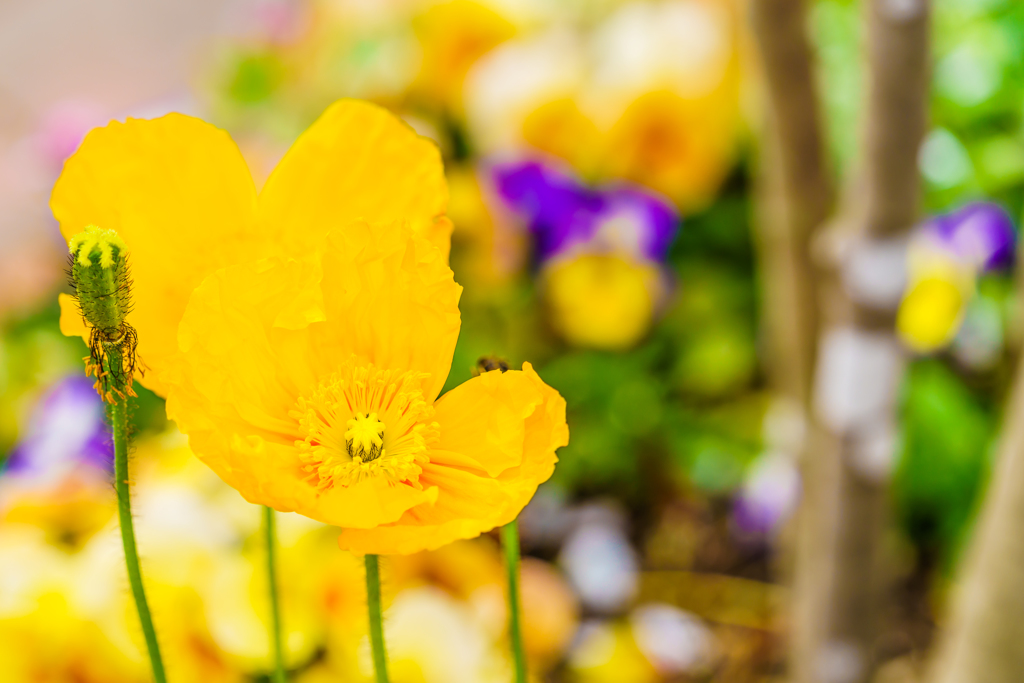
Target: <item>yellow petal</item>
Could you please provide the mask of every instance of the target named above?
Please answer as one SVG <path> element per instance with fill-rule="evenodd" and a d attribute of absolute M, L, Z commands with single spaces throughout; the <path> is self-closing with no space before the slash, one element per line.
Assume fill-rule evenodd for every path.
<path fill-rule="evenodd" d="M 437 488 L 432 486 L 422 489 L 406 484 L 393 484 L 382 478 L 372 478 L 349 487 L 334 487 L 324 494 L 313 511 L 304 513 L 326 523 L 355 528 L 369 528 L 395 521 L 411 508 L 418 505 L 430 506 L 436 501 L 438 493 Z"/>
<path fill-rule="evenodd" d="M 451 220 L 446 216 L 441 216 L 433 220 L 423 233 L 423 237 L 438 249 L 444 262 L 448 263 L 450 254 L 451 242 L 454 226 Z"/>
<path fill-rule="evenodd" d="M 490 477 L 496 477 L 502 472 L 521 463 L 525 436 L 525 421 L 545 399 L 529 374 L 517 371 L 491 371 L 474 378 L 451 390 L 435 403 L 435 418 L 441 426 L 441 437 L 436 449 L 463 455 L 471 459 Z M 432 457 L 432 462 L 438 462 L 438 458 Z"/>
<path fill-rule="evenodd" d="M 256 192 L 241 154 L 227 133 L 197 119 L 176 113 L 153 120 L 128 119 L 127 123 L 113 122 L 89 133 L 77 152 L 67 161 L 51 195 L 51 208 L 66 239 L 92 224 L 116 231 L 127 244 L 132 271 L 134 310 L 127 320 L 138 330 L 140 360 L 152 371 L 139 380 L 148 387 L 165 394 L 160 377 L 175 354 L 177 326 L 192 291 L 209 273 L 225 265 L 242 262 L 260 255 L 263 249 L 255 223 Z"/>
<path fill-rule="evenodd" d="M 446 210 L 448 196 L 440 153 L 433 142 L 420 136 L 410 127 L 385 109 L 366 102 L 345 99 L 337 102 L 327 109 L 313 125 L 301 135 L 270 176 L 259 197 L 261 217 L 270 230 L 276 231 L 289 253 L 297 256 L 317 247 L 327 233 L 361 219 L 373 222 L 388 222 L 398 219 L 407 220 L 417 232 L 430 234 L 438 239 L 437 246 L 447 253 L 444 231 L 436 229 L 435 222 Z"/>
<path fill-rule="evenodd" d="M 593 169 L 595 155 L 600 148 L 601 134 L 596 124 L 580 108 L 579 104 L 573 97 L 555 99 L 536 108 L 523 121 L 523 138 L 531 146 L 541 151 L 566 160 L 585 175 Z"/>
<path fill-rule="evenodd" d="M 901 339 L 912 349 L 920 353 L 926 353 L 938 350 L 949 343 L 959 330 L 969 298 L 957 284 L 950 279 L 941 277 L 927 277 L 913 284 L 906 294 L 898 310 L 896 326 Z"/>
<path fill-rule="evenodd" d="M 606 137 L 599 174 L 603 177 L 618 179 L 624 178 L 652 188 L 672 198 L 688 214 L 707 205 L 726 177 L 732 165 L 739 131 L 739 101 L 735 69 L 730 69 L 730 75 L 718 90 L 701 99 L 689 99 L 670 91 L 652 91 L 640 96 L 628 106 Z"/>
<path fill-rule="evenodd" d="M 339 360 L 353 353 L 383 368 L 418 371 L 430 374 L 422 386 L 425 399 L 432 402 L 446 381 L 460 327 L 458 303 L 462 289 L 454 281 L 452 272 L 438 249 L 424 238 L 414 235 L 403 222 L 370 225 L 364 222 L 358 222 L 330 234 L 323 258 L 323 292 L 330 330 L 330 341 Z"/>
<path fill-rule="evenodd" d="M 279 324 L 280 319 L 316 296 L 308 290 L 319 288 L 321 274 L 312 258 L 304 261 L 264 261 L 225 268 L 214 273 L 195 290 L 179 328 L 180 361 L 168 397 L 168 415 L 177 420 L 178 408 L 197 408 L 199 418 L 213 409 L 234 411 L 257 429 L 278 430 L 299 397 L 315 386 L 316 376 L 309 364 L 317 355 L 309 346 L 309 328 L 289 329 Z M 190 401 L 205 401 L 206 406 L 184 405 L 186 396 Z M 286 431 L 289 437 L 298 432 Z"/>
<path fill-rule="evenodd" d="M 435 404 L 437 418 L 442 427 L 438 449 L 430 451 L 431 462 L 425 466 L 419 482 L 438 487 L 436 504 L 411 508 L 397 522 L 372 529 L 345 529 L 338 541 L 341 548 L 361 553 L 406 554 L 439 547 L 455 540 L 469 538 L 512 521 L 532 497 L 538 485 L 550 477 L 557 459 L 555 451 L 568 443 L 564 398 L 540 379 L 528 363 L 521 371 L 487 373 L 456 388 Z M 501 473 L 492 477 L 488 471 Z"/>
<path fill-rule="evenodd" d="M 89 339 L 89 332 L 76 300 L 70 295 L 62 293 L 58 295 L 58 300 L 60 308 L 60 317 L 59 326 L 62 333 L 67 336 L 79 336 L 88 343 Z"/>
<path fill-rule="evenodd" d="M 340 549 L 365 554 L 406 554 L 435 549 L 455 540 L 473 538 L 496 526 L 487 515 L 480 515 L 490 505 L 506 503 L 506 496 L 497 481 L 452 468 L 436 467 L 421 474 L 421 482 L 429 481 L 438 490 L 436 503 L 414 507 L 406 512 L 397 522 L 370 528 L 345 528 L 339 539 Z"/>
<path fill-rule="evenodd" d="M 430 103 L 437 102 L 457 111 L 461 108 L 462 91 L 466 75 L 479 58 L 515 34 L 517 28 L 511 21 L 484 4 L 471 0 L 452 0 L 433 4 L 412 21 L 421 49 L 420 72 L 412 88 L 418 98 Z"/>

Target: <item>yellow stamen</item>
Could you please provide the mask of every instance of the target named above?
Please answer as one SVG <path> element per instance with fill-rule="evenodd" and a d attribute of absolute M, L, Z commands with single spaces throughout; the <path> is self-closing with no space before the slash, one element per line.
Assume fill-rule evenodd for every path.
<path fill-rule="evenodd" d="M 304 469 L 320 490 L 354 485 L 365 479 L 381 477 L 392 483 L 402 482 L 416 485 L 429 448 L 438 438 L 438 425 L 433 420 L 434 408 L 423 397 L 421 387 L 424 373 L 383 370 L 353 356 L 333 374 L 322 380 L 314 393 L 300 399 L 291 414 L 306 438 L 295 442 Z"/>

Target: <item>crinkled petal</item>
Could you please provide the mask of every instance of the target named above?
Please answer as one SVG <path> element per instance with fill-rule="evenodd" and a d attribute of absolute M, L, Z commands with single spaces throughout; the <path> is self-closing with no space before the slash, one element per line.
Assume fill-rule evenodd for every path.
<path fill-rule="evenodd" d="M 206 279 L 194 293 L 179 328 L 180 359 L 174 373 L 169 373 L 168 414 L 189 437 L 192 450 L 246 499 L 284 511 L 295 511 L 323 522 L 348 527 L 372 527 L 397 520 L 407 509 L 435 502 L 438 490 L 429 482 L 412 483 L 370 479 L 349 487 L 321 487 L 305 466 L 296 443 L 306 437 L 295 412 L 300 397 L 309 396 L 337 367 L 337 361 L 352 354 L 344 345 L 350 333 L 347 325 L 330 323 L 325 302 L 330 284 L 322 274 L 320 253 L 305 259 L 271 259 L 221 269 Z M 353 275 L 360 277 L 361 265 L 349 262 Z M 436 249 L 416 238 L 436 254 Z M 405 230 L 406 242 L 413 237 Z"/>
<path fill-rule="evenodd" d="M 366 102 L 344 99 L 330 106 L 312 126 L 301 135 L 274 170 L 260 194 L 261 219 L 280 235 L 280 240 L 291 255 L 303 254 L 316 247 L 329 231 L 352 225 L 357 218 L 373 222 L 408 221 L 416 232 L 433 239 L 446 258 L 451 235 L 440 219 L 446 211 L 448 196 L 440 153 L 436 145 L 383 108 Z"/>
<path fill-rule="evenodd" d="M 256 224 L 256 191 L 244 159 L 227 133 L 201 120 L 179 114 L 170 114 L 155 120 L 128 119 L 126 123 L 114 122 L 90 132 L 77 152 L 68 159 L 51 195 L 51 207 L 66 239 L 92 224 L 117 231 L 127 244 L 132 271 L 134 310 L 127 319 L 138 331 L 140 360 L 152 371 L 139 381 L 161 394 L 166 392 L 160 376 L 176 352 L 176 328 L 193 289 L 215 269 L 257 257 L 266 250 Z"/>
<path fill-rule="evenodd" d="M 297 433 L 288 414 L 294 408 L 297 398 L 315 386 L 315 374 L 308 364 L 314 353 L 310 348 L 308 328 L 294 329 L 276 324 L 281 319 L 297 316 L 294 311 L 315 297 L 320 285 L 320 271 L 315 257 L 301 261 L 267 260 L 221 269 L 205 280 L 195 291 L 179 327 L 179 346 L 182 356 L 178 373 L 169 377 L 171 390 L 168 400 L 168 413 L 188 434 L 195 418 L 212 417 L 211 410 L 230 410 L 242 416 L 252 428 L 285 434 L 289 439 L 299 438 Z"/>
<path fill-rule="evenodd" d="M 509 505 L 510 498 L 498 481 L 483 474 L 445 466 L 427 465 L 420 477 L 420 483 L 435 486 L 437 499 L 431 504 L 417 506 L 407 511 L 397 522 L 372 528 L 346 528 L 338 541 L 342 549 L 362 553 L 385 554 L 406 554 L 439 547 L 457 539 L 472 538 L 496 526 L 485 511 L 492 505 L 502 509 Z"/>
<path fill-rule="evenodd" d="M 404 222 L 371 225 L 360 221 L 349 227 L 334 232 L 328 237 L 323 260 L 323 289 L 331 340 L 339 359 L 355 354 L 382 368 L 417 371 L 430 374 L 423 382 L 424 398 L 432 402 L 446 382 L 461 322 L 458 304 L 462 288 L 454 282 L 453 274 L 439 250 L 422 237 L 414 234 Z"/>
<path fill-rule="evenodd" d="M 487 372 L 457 387 L 438 400 L 435 405 L 436 417 L 442 428 L 438 451 L 461 455 L 470 459 L 490 477 L 496 477 L 502 472 L 522 463 L 526 421 L 545 399 L 532 368 L 526 372 L 511 371 L 503 373 L 499 371 Z M 452 462 L 453 466 L 466 466 L 461 463 Z"/>
<path fill-rule="evenodd" d="M 338 543 L 344 549 L 362 553 L 405 554 L 439 547 L 455 540 L 470 538 L 513 520 L 532 497 L 538 485 L 550 477 L 557 461 L 556 450 L 568 443 L 564 398 L 541 380 L 528 363 L 520 371 L 486 373 L 454 389 L 435 404 L 441 435 L 438 447 L 430 452 L 431 462 L 425 466 L 419 482 L 438 487 L 437 503 L 413 507 L 396 522 L 373 529 L 344 529 Z"/>
<path fill-rule="evenodd" d="M 439 494 L 436 486 L 417 487 L 406 483 L 391 483 L 382 478 L 378 477 L 365 480 L 351 487 L 335 487 L 322 494 L 314 513 L 309 515 L 320 521 L 339 526 L 358 528 L 372 528 L 384 523 L 393 522 L 409 509 L 419 505 L 432 505 Z"/>

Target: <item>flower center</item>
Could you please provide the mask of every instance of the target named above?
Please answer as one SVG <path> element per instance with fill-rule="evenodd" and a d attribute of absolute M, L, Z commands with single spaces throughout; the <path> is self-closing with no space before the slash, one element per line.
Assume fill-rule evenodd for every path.
<path fill-rule="evenodd" d="M 345 432 L 346 448 L 349 455 L 354 458 L 358 457 L 362 461 L 374 460 L 383 455 L 383 435 L 385 428 L 385 424 L 377 420 L 377 413 L 371 413 L 367 415 L 357 414 L 354 418 L 347 421 L 348 431 Z"/>
<path fill-rule="evenodd" d="M 426 374 L 382 369 L 353 356 L 334 373 L 321 381 L 317 389 L 308 396 L 300 398 L 291 414 L 298 422 L 305 439 L 295 442 L 305 470 L 320 490 L 354 485 L 367 478 L 382 477 L 393 483 L 403 482 L 417 484 L 422 464 L 427 461 L 427 448 L 438 438 L 438 424 L 432 420 L 435 409 L 424 399 L 420 386 Z"/>

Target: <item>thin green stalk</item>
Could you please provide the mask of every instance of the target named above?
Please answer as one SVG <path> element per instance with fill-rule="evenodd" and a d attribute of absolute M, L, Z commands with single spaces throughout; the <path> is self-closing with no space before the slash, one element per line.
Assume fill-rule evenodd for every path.
<path fill-rule="evenodd" d="M 134 532 L 129 486 L 128 457 L 127 392 L 124 387 L 118 387 L 125 395 L 115 396 L 109 410 L 112 428 L 115 456 L 115 487 L 117 496 L 119 520 L 129 582 L 139 616 L 149 655 L 155 683 L 166 683 L 166 676 L 153 622 L 144 590 Z M 110 367 L 119 367 L 121 362 L 121 351 L 109 348 L 107 360 Z"/>
<path fill-rule="evenodd" d="M 272 621 L 271 630 L 275 666 L 272 681 L 276 683 L 286 683 L 280 607 L 278 591 L 276 563 L 276 534 L 274 509 L 263 505 L 263 515 L 267 564 L 267 570 Z"/>
<path fill-rule="evenodd" d="M 387 671 L 387 662 L 383 630 L 378 555 L 366 554 L 365 559 L 368 611 L 371 646 L 377 683 L 390 683 Z"/>
<path fill-rule="evenodd" d="M 501 535 L 504 552 L 508 585 L 509 635 L 515 670 L 515 683 L 527 683 L 528 673 L 521 627 L 521 604 L 519 580 L 520 558 L 520 547 L 517 521 L 514 520 L 501 528 Z"/>

